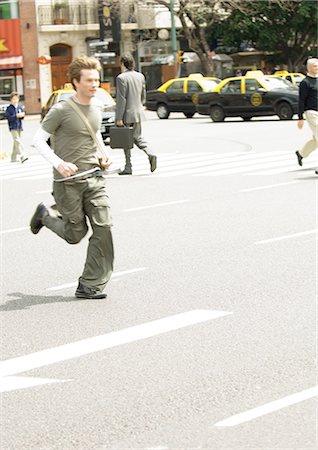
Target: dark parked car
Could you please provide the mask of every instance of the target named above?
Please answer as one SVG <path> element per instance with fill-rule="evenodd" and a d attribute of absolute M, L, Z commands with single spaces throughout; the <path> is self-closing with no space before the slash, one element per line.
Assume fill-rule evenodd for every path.
<path fill-rule="evenodd" d="M 148 91 L 147 92 L 145 105 L 148 110 L 155 111 L 160 119 L 167 119 L 171 112 L 182 112 L 188 118 L 192 118 L 196 111 L 195 105 L 192 101 L 193 95 L 202 92 L 206 92 L 215 88 L 220 81 L 218 78 L 210 77 L 204 77 L 200 74 L 193 74 L 188 77 L 172 79 L 166 82 L 157 89 Z"/>
<path fill-rule="evenodd" d="M 221 122 L 227 117 L 235 117 L 240 116 L 245 120 L 249 120 L 254 116 L 261 116 L 278 115 L 281 120 L 286 120 L 291 119 L 298 110 L 298 104 L 299 90 L 288 81 L 278 78 L 263 75 L 249 73 L 247 76 L 242 76 L 224 79 L 220 83 L 212 92 L 199 94 L 193 99 L 196 104 L 196 109 L 199 114 L 206 115 L 210 115 L 213 122 Z"/>
<path fill-rule="evenodd" d="M 104 142 L 109 136 L 110 127 L 115 125 L 115 102 L 111 95 L 102 88 L 98 88 L 96 95 L 93 99 L 102 106 L 102 122 L 101 131 Z M 65 83 L 64 88 L 52 92 L 52 93 L 45 105 L 42 107 L 41 116 L 41 121 L 43 119 L 51 107 L 55 104 L 61 101 L 66 100 L 75 94 L 75 91 L 70 83 Z"/>

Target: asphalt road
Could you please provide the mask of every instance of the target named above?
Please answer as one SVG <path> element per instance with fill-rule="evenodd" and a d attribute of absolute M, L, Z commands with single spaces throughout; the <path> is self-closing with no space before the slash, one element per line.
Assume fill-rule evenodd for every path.
<path fill-rule="evenodd" d="M 30 160 L 22 165 L 0 161 L 1 217 L 1 356 L 0 371 L 2 389 L 0 450 L 96 450 L 156 449 L 263 450 L 275 449 L 312 450 L 317 447 L 316 401 L 318 393 L 315 363 L 317 335 L 317 177 L 313 171 L 318 165 L 318 155 L 311 155 L 300 169 L 294 153 L 310 135 L 308 127 L 299 132 L 295 120 L 286 122 L 268 118 L 245 122 L 235 119 L 218 124 L 201 115 L 187 120 L 180 113 L 160 121 L 154 113 L 147 113 L 148 119 L 143 125 L 144 135 L 158 157 L 158 170 L 151 174 L 144 154 L 137 149 L 133 151 L 134 176 L 109 175 L 107 182 L 112 207 L 115 250 L 115 273 L 108 287 L 106 300 L 77 300 L 73 295 L 84 262 L 88 237 L 76 246 L 69 246 L 45 228 L 35 237 L 28 228 L 30 218 L 39 201 L 51 202 L 51 169 L 30 146 L 32 137 L 39 124 L 37 117 L 26 120 L 23 141 L 30 153 Z M 10 152 L 11 140 L 5 121 L 0 121 L 0 153 Z M 114 167 L 122 166 L 124 160 L 121 150 L 113 150 Z"/>

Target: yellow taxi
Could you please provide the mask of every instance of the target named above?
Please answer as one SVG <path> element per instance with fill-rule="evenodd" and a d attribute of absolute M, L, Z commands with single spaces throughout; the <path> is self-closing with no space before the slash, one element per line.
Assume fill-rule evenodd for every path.
<path fill-rule="evenodd" d="M 194 100 L 196 104 L 197 112 L 203 115 L 209 115 L 214 122 L 219 122 L 224 121 L 226 117 L 241 117 L 245 120 L 249 120 L 255 116 L 266 116 L 277 115 L 282 120 L 287 120 L 291 119 L 298 109 L 298 104 L 299 90 L 289 82 L 280 78 L 276 78 L 265 75 L 260 71 L 249 72 L 244 76 L 233 77 L 222 80 L 212 92 L 202 93 L 198 94 Z"/>
<path fill-rule="evenodd" d="M 192 100 L 193 95 L 203 92 L 208 92 L 215 88 L 221 80 L 215 77 L 205 77 L 200 74 L 192 74 L 187 77 L 171 79 L 166 82 L 157 89 L 147 91 L 145 105 L 148 110 L 155 111 L 160 119 L 168 119 L 171 112 L 182 112 L 188 118 L 192 118 L 196 111 L 195 105 Z"/>
<path fill-rule="evenodd" d="M 115 125 L 115 101 L 107 91 L 101 88 L 98 88 L 95 98 L 96 103 L 100 105 L 102 109 L 102 120 L 101 131 L 104 142 L 109 136 L 110 127 Z M 57 90 L 53 91 L 49 98 L 45 104 L 42 108 L 41 113 L 41 121 L 43 119 L 53 105 L 61 101 L 67 100 L 76 93 L 71 83 L 65 83 L 62 89 Z"/>
<path fill-rule="evenodd" d="M 273 73 L 275 74 L 269 75 L 272 77 L 279 77 L 285 80 L 290 81 L 293 85 L 298 86 L 299 86 L 300 82 L 305 78 L 305 75 L 303 73 L 283 71 L 277 71 Z"/>

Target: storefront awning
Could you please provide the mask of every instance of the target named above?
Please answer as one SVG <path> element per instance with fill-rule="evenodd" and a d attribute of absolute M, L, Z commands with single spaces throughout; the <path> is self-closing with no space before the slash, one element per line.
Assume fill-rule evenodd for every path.
<path fill-rule="evenodd" d="M 23 57 L 21 56 L 14 56 L 10 57 L 6 57 L 4 58 L 0 57 L 0 69 L 7 69 L 22 68 L 23 66 Z"/>

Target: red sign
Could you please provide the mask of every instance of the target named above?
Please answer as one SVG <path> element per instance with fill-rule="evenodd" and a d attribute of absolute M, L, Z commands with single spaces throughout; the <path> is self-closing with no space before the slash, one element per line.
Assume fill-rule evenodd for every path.
<path fill-rule="evenodd" d="M 21 34 L 20 23 L 20 19 L 1 19 L 0 36 L 0 58 L 7 58 L 13 56 L 22 56 Z"/>

